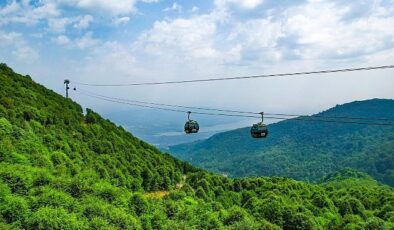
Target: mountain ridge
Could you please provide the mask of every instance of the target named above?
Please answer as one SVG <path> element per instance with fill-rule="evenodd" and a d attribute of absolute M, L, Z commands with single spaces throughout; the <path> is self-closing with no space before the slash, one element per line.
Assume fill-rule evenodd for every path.
<path fill-rule="evenodd" d="M 170 147 L 170 151 L 174 156 L 209 170 L 234 176 L 286 176 L 300 180 L 317 182 L 329 173 L 339 170 L 345 167 L 352 167 L 368 173 L 380 181 L 394 185 L 394 161 L 393 157 L 394 139 L 394 131 L 392 127 L 369 126 L 356 124 L 342 124 L 305 121 L 299 121 L 291 119 L 268 125 L 270 133 L 267 139 L 261 140 L 255 140 L 249 137 L 249 127 L 238 129 L 217 134 L 206 140 L 179 145 Z M 367 118 L 380 117 L 394 118 L 394 100 L 388 99 L 372 99 L 364 101 L 357 101 L 336 106 L 312 116 L 327 117 L 363 117 Z"/>

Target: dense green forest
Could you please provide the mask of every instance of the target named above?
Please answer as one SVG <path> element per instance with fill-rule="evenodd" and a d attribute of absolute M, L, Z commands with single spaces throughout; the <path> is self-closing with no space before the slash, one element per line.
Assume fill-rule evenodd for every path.
<path fill-rule="evenodd" d="M 287 120 L 270 125 L 268 138 L 258 140 L 251 138 L 249 132 L 250 128 L 243 128 L 218 134 L 206 140 L 170 147 L 170 151 L 175 156 L 192 164 L 206 169 L 235 177 L 256 176 L 284 176 L 299 180 L 318 182 L 331 173 L 347 167 L 353 168 L 367 173 L 379 181 L 394 186 L 394 126 L 375 126 L 356 124 L 329 123 L 294 120 Z M 321 113 L 314 115 L 311 119 L 316 116 L 335 117 L 362 117 L 371 118 L 370 122 L 378 122 L 372 118 L 394 118 L 394 100 L 380 99 L 374 99 L 363 101 L 358 101 L 337 106 Z M 381 123 L 387 123 L 387 121 L 377 121 Z M 344 119 L 334 119 L 340 121 Z"/>
<path fill-rule="evenodd" d="M 79 105 L 32 81 L 30 77 L 17 74 L 4 64 L 0 64 L 0 80 L 2 84 L 0 91 L 0 229 L 173 229 L 346 229 L 394 229 L 394 190 L 390 187 L 382 185 L 367 175 L 348 169 L 330 175 L 319 185 L 277 177 L 261 177 L 242 179 L 228 178 L 201 170 L 174 158 L 139 140 L 126 131 L 88 109 L 84 112 Z"/>

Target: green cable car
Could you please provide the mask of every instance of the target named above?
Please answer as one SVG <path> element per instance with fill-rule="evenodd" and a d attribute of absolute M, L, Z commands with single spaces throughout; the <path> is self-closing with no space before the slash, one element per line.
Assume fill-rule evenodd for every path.
<path fill-rule="evenodd" d="M 190 121 L 190 116 L 191 112 L 189 110 L 188 115 L 188 121 L 185 123 L 184 130 L 186 134 L 198 133 L 199 129 L 199 125 L 197 121 L 191 120 Z"/>
<path fill-rule="evenodd" d="M 263 116 L 264 112 L 260 113 L 262 116 L 262 121 L 256 124 L 253 124 L 250 131 L 253 138 L 266 138 L 268 134 L 268 130 L 267 126 L 263 123 Z"/>

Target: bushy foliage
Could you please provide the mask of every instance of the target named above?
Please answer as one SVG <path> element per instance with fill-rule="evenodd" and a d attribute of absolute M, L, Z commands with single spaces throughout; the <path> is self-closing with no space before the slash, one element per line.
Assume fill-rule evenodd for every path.
<path fill-rule="evenodd" d="M 79 105 L 35 83 L 29 78 L 15 73 L 5 65 L 0 64 L 0 80 L 2 84 L 0 91 L 0 229 L 180 229 L 359 229 L 382 229 L 394 227 L 394 189 L 380 185 L 370 178 L 341 172 L 330 177 L 321 185 L 314 185 L 280 177 L 265 178 L 231 179 L 194 168 L 189 164 L 178 160 L 137 139 L 124 130 L 90 110 L 84 115 Z"/>

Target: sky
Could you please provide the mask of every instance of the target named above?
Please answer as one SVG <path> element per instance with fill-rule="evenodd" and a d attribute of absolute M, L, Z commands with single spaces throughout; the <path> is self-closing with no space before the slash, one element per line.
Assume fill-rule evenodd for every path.
<path fill-rule="evenodd" d="M 231 77 L 277 73 L 387 65 L 394 65 L 394 0 L 388 0 L 232 0 L 178 1 L 160 0 L 0 0 L 0 62 L 4 62 L 18 72 L 29 75 L 36 81 L 60 93 L 64 93 L 63 79 L 70 79 L 72 85 L 77 82 L 103 84 L 182 80 L 218 77 Z M 77 90 L 82 89 L 101 94 L 137 100 L 206 107 L 277 113 L 296 113 L 311 114 L 345 102 L 375 98 L 394 98 L 394 70 L 378 70 L 363 72 L 235 81 L 156 86 L 126 87 L 97 87 L 77 86 Z M 73 99 L 83 105 L 105 112 L 124 111 L 124 106 L 86 97 L 75 92 L 70 92 Z"/>

